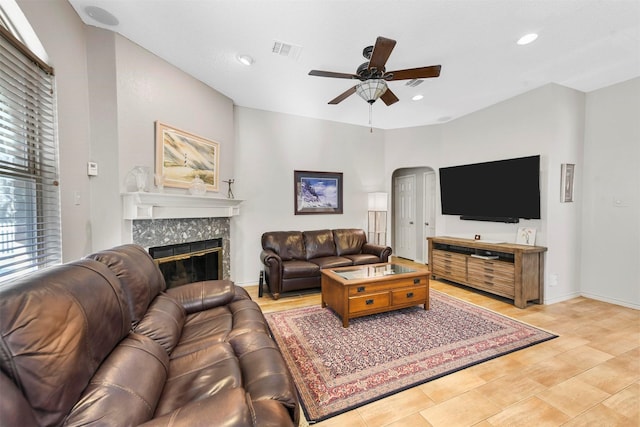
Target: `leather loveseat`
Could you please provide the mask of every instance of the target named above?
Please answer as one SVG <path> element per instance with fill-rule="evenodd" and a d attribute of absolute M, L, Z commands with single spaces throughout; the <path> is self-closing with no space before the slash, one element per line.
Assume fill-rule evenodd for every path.
<path fill-rule="evenodd" d="M 387 262 L 393 250 L 389 247 L 367 243 L 365 231 L 361 229 L 330 229 L 309 231 L 283 231 L 267 232 L 263 234 L 261 239 L 262 247 L 260 258 L 264 266 L 264 278 L 274 299 L 278 299 L 281 293 L 305 289 L 321 287 L 321 269 Z"/>
<path fill-rule="evenodd" d="M 85 259 L 50 268 L 0 288 L 0 426 L 7 426 L 292 426 L 298 424 L 299 406 L 292 379 L 281 355 L 270 335 L 262 312 L 243 289 L 225 280 L 194 283 L 166 290 L 163 277 L 149 255 L 139 246 L 126 245 L 94 254 Z"/>

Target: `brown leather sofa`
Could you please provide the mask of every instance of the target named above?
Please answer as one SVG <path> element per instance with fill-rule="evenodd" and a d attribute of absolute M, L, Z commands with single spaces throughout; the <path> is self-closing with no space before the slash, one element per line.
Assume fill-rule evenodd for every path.
<path fill-rule="evenodd" d="M 262 247 L 260 258 L 264 266 L 264 278 L 274 299 L 278 299 L 281 293 L 305 289 L 320 287 L 321 283 L 320 269 L 358 265 L 387 262 L 393 250 L 389 247 L 367 243 L 365 231 L 358 229 L 341 229 L 309 231 L 283 231 L 267 232 L 263 234 L 261 239 Z"/>
<path fill-rule="evenodd" d="M 0 426 L 292 426 L 298 423 L 299 407 L 295 388 L 282 356 L 271 337 L 261 310 L 245 291 L 229 281 L 210 281 L 194 283 L 166 290 L 163 277 L 149 255 L 139 246 L 126 245 L 94 254 L 85 259 L 44 270 L 0 289 Z"/>

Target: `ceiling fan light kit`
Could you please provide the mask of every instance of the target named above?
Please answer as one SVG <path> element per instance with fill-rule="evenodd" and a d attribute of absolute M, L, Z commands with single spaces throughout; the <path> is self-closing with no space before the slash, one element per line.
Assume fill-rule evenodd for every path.
<path fill-rule="evenodd" d="M 385 80 L 381 79 L 373 79 L 369 80 L 366 80 L 356 86 L 356 93 L 363 99 L 370 104 L 372 104 L 381 96 L 387 91 L 388 87 Z"/>

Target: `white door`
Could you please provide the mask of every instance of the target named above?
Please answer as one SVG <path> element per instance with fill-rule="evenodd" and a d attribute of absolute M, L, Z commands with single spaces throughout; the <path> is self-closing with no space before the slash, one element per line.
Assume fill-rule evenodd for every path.
<path fill-rule="evenodd" d="M 408 175 L 395 178 L 394 185 L 395 202 L 394 206 L 395 218 L 395 236 L 394 249 L 395 255 L 404 258 L 415 260 L 416 256 L 416 223 L 415 225 L 416 209 L 415 203 L 416 195 L 415 191 L 416 175 Z"/>
<path fill-rule="evenodd" d="M 428 263 L 428 245 L 427 238 L 435 236 L 435 205 L 436 199 L 435 197 L 436 193 L 435 172 L 425 172 L 423 176 L 424 178 L 424 206 L 423 208 L 424 216 L 423 239 L 422 239 L 424 259 L 425 264 Z"/>

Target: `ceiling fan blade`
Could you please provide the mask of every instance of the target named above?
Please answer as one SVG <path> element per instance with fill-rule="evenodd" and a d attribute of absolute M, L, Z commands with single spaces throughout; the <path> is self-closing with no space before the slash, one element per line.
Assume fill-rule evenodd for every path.
<path fill-rule="evenodd" d="M 341 94 L 332 100 L 327 103 L 330 104 L 334 105 L 339 103 L 356 92 L 356 86 L 354 86 Z"/>
<path fill-rule="evenodd" d="M 389 106 L 393 104 L 399 100 L 395 94 L 389 89 L 387 89 L 384 94 L 380 97 L 387 106 Z"/>
<path fill-rule="evenodd" d="M 382 37 L 378 37 L 375 44 L 369 64 L 368 68 L 370 69 L 375 68 L 379 70 L 383 70 L 388 59 L 392 51 L 395 46 L 396 42 L 395 40 L 389 39 Z"/>
<path fill-rule="evenodd" d="M 310 70 L 309 75 L 313 76 L 328 77 L 333 78 L 354 79 L 358 79 L 359 77 L 358 75 L 346 73 L 341 73 L 325 71 L 315 70 Z"/>
<path fill-rule="evenodd" d="M 389 81 L 403 80 L 425 78 L 430 78 L 439 77 L 441 68 L 441 65 L 436 65 L 434 66 L 423 67 L 417 68 L 400 70 L 389 72 L 394 75 Z"/>

